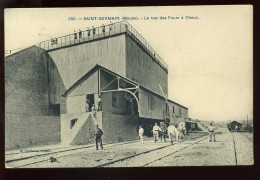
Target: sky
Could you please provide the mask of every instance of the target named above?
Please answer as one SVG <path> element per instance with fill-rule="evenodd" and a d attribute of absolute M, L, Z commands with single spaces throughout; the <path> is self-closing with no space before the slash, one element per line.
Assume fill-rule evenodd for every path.
<path fill-rule="evenodd" d="M 164 60 L 168 65 L 168 97 L 173 100 L 189 108 L 189 117 L 195 119 L 215 121 L 238 120 L 246 119 L 247 113 L 250 120 L 253 118 L 253 29 L 252 6 L 248 5 L 238 5 L 234 6 L 191 6 L 159 7 L 141 7 L 101 8 L 68 8 L 58 9 L 54 8 L 44 9 L 5 9 L 5 50 L 27 47 L 53 37 L 57 37 L 73 33 L 73 31 L 78 29 L 85 30 L 89 27 L 95 26 L 95 27 L 110 23 L 110 20 L 79 20 L 80 17 L 120 17 L 118 18 L 127 17 L 134 19 L 128 21 L 148 42 L 153 48 Z M 73 16 L 78 20 L 67 20 Z M 159 19 L 164 16 L 167 19 Z M 197 19 L 192 19 L 187 17 L 194 17 Z"/>

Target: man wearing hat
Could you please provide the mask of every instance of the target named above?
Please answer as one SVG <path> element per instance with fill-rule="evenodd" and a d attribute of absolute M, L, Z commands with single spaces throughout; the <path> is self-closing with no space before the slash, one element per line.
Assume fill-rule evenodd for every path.
<path fill-rule="evenodd" d="M 95 129 L 94 133 L 96 140 L 96 150 L 98 150 L 98 143 L 100 143 L 100 146 L 102 150 L 103 148 L 102 140 L 101 136 L 103 135 L 103 131 L 100 129 L 98 125 L 96 125 L 96 129 Z"/>

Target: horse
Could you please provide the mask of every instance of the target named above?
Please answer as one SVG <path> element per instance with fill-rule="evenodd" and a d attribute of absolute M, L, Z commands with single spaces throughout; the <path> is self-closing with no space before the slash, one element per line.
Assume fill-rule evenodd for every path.
<path fill-rule="evenodd" d="M 175 135 L 176 142 L 179 143 L 179 132 L 177 128 L 173 125 L 170 125 L 168 128 L 168 136 L 170 140 L 171 144 L 173 144 L 173 136 Z"/>

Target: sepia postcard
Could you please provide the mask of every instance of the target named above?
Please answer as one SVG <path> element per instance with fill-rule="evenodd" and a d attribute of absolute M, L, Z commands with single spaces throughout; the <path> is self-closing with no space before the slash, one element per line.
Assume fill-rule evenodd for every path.
<path fill-rule="evenodd" d="M 7 8 L 4 13 L 5 49 L 4 74 L 5 82 L 5 168 L 66 168 L 107 167 L 222 166 L 254 165 L 253 138 L 253 5 L 219 5 L 217 6 L 171 6 L 129 7 L 55 8 Z"/>

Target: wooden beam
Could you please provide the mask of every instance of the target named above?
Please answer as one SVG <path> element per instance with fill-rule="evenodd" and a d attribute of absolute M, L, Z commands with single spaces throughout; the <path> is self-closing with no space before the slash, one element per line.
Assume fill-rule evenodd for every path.
<path fill-rule="evenodd" d="M 102 91 L 107 87 L 113 83 L 117 78 L 117 77 L 111 81 L 103 88 L 100 90 Z"/>
<path fill-rule="evenodd" d="M 131 90 L 136 89 L 136 91 L 132 94 L 135 94 L 137 90 L 137 88 L 117 88 L 119 89 L 109 90 L 104 90 L 106 91 L 102 90 L 100 91 L 103 92 L 113 92 L 118 91 Z"/>

